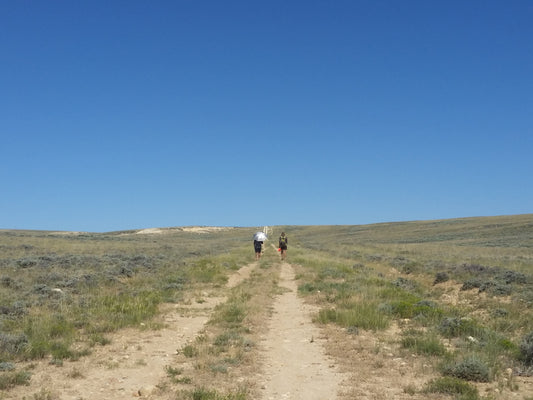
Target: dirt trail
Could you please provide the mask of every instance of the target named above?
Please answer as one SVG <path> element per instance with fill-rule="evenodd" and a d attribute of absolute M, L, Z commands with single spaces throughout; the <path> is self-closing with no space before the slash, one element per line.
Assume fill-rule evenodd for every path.
<path fill-rule="evenodd" d="M 102 399 L 109 400 L 128 399 L 138 397 L 153 397 L 156 386 L 166 374 L 165 366 L 172 365 L 178 350 L 194 339 L 203 328 L 215 306 L 226 299 L 222 297 L 209 297 L 209 293 L 204 293 L 203 302 L 186 305 L 164 304 L 162 311 L 162 321 L 165 327 L 157 331 L 132 328 L 124 329 L 110 336 L 111 344 L 93 349 L 91 355 L 74 362 L 65 361 L 62 367 L 50 365 L 48 360 L 33 362 L 32 377 L 30 386 L 19 386 L 0 395 L 1 399 L 18 400 L 25 398 L 33 398 L 36 393 L 46 392 L 51 394 L 54 399 L 69 400 Z M 229 278 L 227 288 L 235 287 L 250 275 L 258 263 L 252 263 L 242 268 Z"/>
<path fill-rule="evenodd" d="M 312 400 L 331 400 L 335 399 L 340 388 L 341 376 L 334 366 L 332 361 L 324 354 L 324 341 L 318 328 L 314 326 L 311 320 L 311 313 L 316 310 L 304 304 L 297 294 L 297 285 L 294 279 L 294 272 L 290 264 L 283 263 L 280 276 L 280 286 L 287 291 L 279 296 L 274 306 L 274 313 L 268 327 L 268 333 L 263 336 L 263 344 L 265 364 L 263 390 L 263 400 L 299 399 Z"/>

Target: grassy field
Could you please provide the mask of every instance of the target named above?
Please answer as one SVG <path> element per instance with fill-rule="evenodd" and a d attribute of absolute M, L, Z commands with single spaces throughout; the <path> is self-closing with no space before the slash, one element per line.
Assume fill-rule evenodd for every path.
<path fill-rule="evenodd" d="M 144 321 L 148 328 L 160 304 L 166 302 L 178 303 L 186 293 L 206 285 L 219 286 L 226 282 L 229 273 L 239 268 L 248 261 L 249 253 L 244 245 L 249 243 L 254 229 L 228 229 L 205 233 L 192 232 L 178 228 L 165 230 L 157 234 L 139 234 L 135 231 L 106 233 L 102 234 L 86 233 L 73 234 L 52 232 L 20 231 L 0 230 L 0 390 L 25 382 L 30 378 L 29 372 L 17 370 L 17 362 L 51 357 L 53 364 L 60 365 L 66 359 L 74 360 L 90 354 L 92 346 L 107 344 L 106 334 L 127 326 L 135 326 Z"/>
<path fill-rule="evenodd" d="M 476 389 L 476 383 L 499 382 L 512 391 L 514 382 L 506 375 L 531 375 L 533 371 L 533 214 L 525 215 L 379 224 L 360 226 L 273 226 L 276 235 L 283 230 L 289 235 L 289 262 L 297 267 L 300 294 L 321 308 L 315 319 L 318 324 L 334 324 L 353 334 L 362 331 L 385 331 L 394 323 L 402 328 L 395 341 L 404 349 L 428 358 L 440 377 L 429 382 L 424 389 L 428 393 L 442 393 L 465 399 L 481 398 Z M 54 365 L 89 355 L 94 346 L 106 345 L 108 334 L 124 327 L 142 324 L 148 329 L 158 329 L 150 324 L 162 303 L 179 303 L 191 293 L 206 287 L 222 287 L 232 272 L 253 261 L 252 236 L 255 228 L 231 228 L 202 232 L 181 228 L 167 228 L 151 234 L 140 234 L 136 231 L 101 233 L 73 233 L 0 230 L 0 389 L 5 390 L 31 380 L 31 371 L 19 368 L 19 364 L 29 360 L 49 357 Z M 246 334 L 244 319 L 259 324 L 265 314 L 260 305 L 275 291 L 276 258 L 266 259 L 246 288 L 236 288 L 211 323 L 213 334 L 182 350 L 184 357 L 192 358 L 204 355 L 202 373 L 223 376 L 228 364 L 245 363 L 251 343 Z M 199 388 L 190 392 L 191 399 L 214 398 L 207 388 L 203 398 Z M 177 369 L 169 366 L 169 377 L 186 380 Z M 224 359 L 207 352 L 206 348 L 221 349 Z M 230 398 L 247 398 L 244 390 Z M 226 353 L 229 343 L 233 353 Z"/>
<path fill-rule="evenodd" d="M 362 330 L 384 331 L 395 323 L 402 329 L 396 340 L 407 350 L 427 357 L 443 377 L 428 383 L 426 391 L 452 394 L 463 399 L 480 397 L 471 382 L 498 382 L 512 391 L 514 385 L 508 375 L 532 375 L 533 368 L 533 215 L 475 218 L 421 222 L 390 223 L 366 226 L 311 227 L 285 227 L 290 237 L 297 238 L 299 248 L 292 250 L 291 261 L 300 265 L 300 292 L 322 307 L 316 321 L 323 324 L 334 323 L 353 333 Z"/>

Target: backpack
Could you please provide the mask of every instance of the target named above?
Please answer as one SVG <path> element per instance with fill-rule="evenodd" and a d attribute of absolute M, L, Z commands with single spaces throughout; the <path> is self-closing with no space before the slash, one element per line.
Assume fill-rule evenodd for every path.
<path fill-rule="evenodd" d="M 286 245 L 286 241 L 287 237 L 285 236 L 280 236 L 279 241 L 280 246 L 284 246 Z"/>

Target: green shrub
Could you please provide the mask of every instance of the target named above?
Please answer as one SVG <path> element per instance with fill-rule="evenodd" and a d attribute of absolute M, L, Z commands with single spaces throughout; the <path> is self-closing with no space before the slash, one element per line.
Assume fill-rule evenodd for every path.
<path fill-rule="evenodd" d="M 0 390 L 4 390 L 12 388 L 19 385 L 28 385 L 31 377 L 31 374 L 27 371 L 10 371 L 8 372 L 2 372 L 0 375 Z"/>
<path fill-rule="evenodd" d="M 185 345 L 181 350 L 184 356 L 188 358 L 192 358 L 198 356 L 199 352 L 197 348 L 195 346 L 189 345 Z"/>
<path fill-rule="evenodd" d="M 238 332 L 231 330 L 232 331 L 227 331 L 223 333 L 216 337 L 213 343 L 216 346 L 224 347 L 232 344 L 241 343 L 245 340 L 244 339 Z"/>
<path fill-rule="evenodd" d="M 425 317 L 431 319 L 440 319 L 445 312 L 435 303 L 431 301 L 425 300 L 421 300 L 414 305 L 414 313 L 416 318 Z"/>
<path fill-rule="evenodd" d="M 462 291 L 481 288 L 484 284 L 484 283 L 481 279 L 477 278 L 470 278 L 464 282 L 461 288 Z"/>
<path fill-rule="evenodd" d="M 415 281 L 399 277 L 392 283 L 393 285 L 398 287 L 407 291 L 415 291 L 418 289 L 419 285 Z"/>
<path fill-rule="evenodd" d="M 445 375 L 476 382 L 490 382 L 490 373 L 488 365 L 476 356 L 469 356 L 461 361 L 444 365 L 441 372 Z"/>
<path fill-rule="evenodd" d="M 227 374 L 228 370 L 228 366 L 226 363 L 222 362 L 221 363 L 211 364 L 209 367 L 210 371 L 214 373 L 215 374 L 221 373 L 223 374 Z"/>
<path fill-rule="evenodd" d="M 435 279 L 433 283 L 435 285 L 446 282 L 449 280 L 449 277 L 447 273 L 445 272 L 438 272 L 435 277 Z"/>
<path fill-rule="evenodd" d="M 18 355 L 23 353 L 27 347 L 28 343 L 28 337 L 24 334 L 16 334 L 0 333 L 0 355 L 7 357 Z"/>
<path fill-rule="evenodd" d="M 232 326 L 240 324 L 244 319 L 246 315 L 246 310 L 244 304 L 231 303 L 224 306 L 221 313 L 221 319 L 229 325 Z"/>
<path fill-rule="evenodd" d="M 496 283 L 490 287 L 490 292 L 492 295 L 499 296 L 508 296 L 512 293 L 512 289 L 513 289 L 510 285 L 498 283 Z"/>
<path fill-rule="evenodd" d="M 0 362 L 0 371 L 11 371 L 15 370 L 15 365 L 11 362 Z"/>
<path fill-rule="evenodd" d="M 530 332 L 530 333 L 523 337 L 523 338 L 520 344 L 520 357 L 523 362 L 527 365 L 533 365 L 533 332 Z"/>
<path fill-rule="evenodd" d="M 528 280 L 527 276 L 525 274 L 515 271 L 511 270 L 507 270 L 500 274 L 498 278 L 503 281 L 507 284 L 515 283 L 522 284 L 526 284 Z"/>
<path fill-rule="evenodd" d="M 179 368 L 175 368 L 171 366 L 168 365 L 164 367 L 168 377 L 175 377 L 182 374 L 183 373 L 183 369 Z"/>
<path fill-rule="evenodd" d="M 43 358 L 50 353 L 50 344 L 48 340 L 42 339 L 32 339 L 26 348 L 26 354 L 29 359 L 38 359 Z"/>
<path fill-rule="evenodd" d="M 501 318 L 506 317 L 509 315 L 509 311 L 507 309 L 501 308 L 497 308 L 493 310 L 492 309 L 491 315 L 495 318 Z"/>
<path fill-rule="evenodd" d="M 227 327 L 232 328 L 239 327 L 246 317 L 248 312 L 247 303 L 251 299 L 251 294 L 246 291 L 238 290 L 233 293 L 227 302 L 219 305 L 215 309 L 215 315 L 212 322 L 221 323 Z"/>
<path fill-rule="evenodd" d="M 69 344 L 59 341 L 54 341 L 49 343 L 49 352 L 54 357 L 52 358 L 61 360 L 66 359 L 73 357 L 74 353 L 70 350 L 69 345 Z"/>
<path fill-rule="evenodd" d="M 89 340 L 91 345 L 94 346 L 95 344 L 99 344 L 103 346 L 111 343 L 111 339 L 105 337 L 103 334 L 96 332 L 89 335 Z"/>
<path fill-rule="evenodd" d="M 247 397 L 245 392 L 241 391 L 234 394 L 230 393 L 224 395 L 219 393 L 215 390 L 211 390 L 204 388 L 198 388 L 193 391 L 191 395 L 193 400 L 246 400 Z"/>
<path fill-rule="evenodd" d="M 54 394 L 50 391 L 46 389 L 42 388 L 39 392 L 33 394 L 32 400 L 57 400 L 58 396 Z"/>
<path fill-rule="evenodd" d="M 473 320 L 469 318 L 451 317 L 447 317 L 442 319 L 438 327 L 438 331 L 444 336 L 448 338 L 458 337 L 467 335 L 471 335 L 475 337 L 480 337 L 485 335 L 485 329 L 478 324 Z"/>

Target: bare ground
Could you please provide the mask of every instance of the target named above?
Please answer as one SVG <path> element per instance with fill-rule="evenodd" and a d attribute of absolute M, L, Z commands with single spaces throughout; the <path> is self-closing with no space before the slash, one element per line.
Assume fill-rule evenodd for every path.
<path fill-rule="evenodd" d="M 205 312 L 197 313 L 193 316 L 181 315 L 176 308 L 166 307 L 164 319 L 166 325 L 163 329 L 155 331 L 133 328 L 125 329 L 113 335 L 110 344 L 102 347 L 96 347 L 90 355 L 75 362 L 67 362 L 62 366 L 51 366 L 48 360 L 38 361 L 31 371 L 32 377 L 30 386 L 20 386 L 6 393 L 4 399 L 23 399 L 25 395 L 30 400 L 35 393 L 48 392 L 53 399 L 68 400 L 103 399 L 109 400 L 129 398 L 151 393 L 159 381 L 165 375 L 164 366 L 170 363 L 180 345 L 194 338 L 207 321 L 210 308 L 213 304 L 205 304 Z"/>
<path fill-rule="evenodd" d="M 297 295 L 297 285 L 294 279 L 294 271 L 289 264 L 283 262 L 280 277 L 280 286 L 286 289 L 285 293 L 278 297 L 274 306 L 274 313 L 269 323 L 267 333 L 263 336 L 264 366 L 263 400 L 289 399 L 300 400 L 321 400 L 336 399 L 342 377 L 335 365 L 335 361 L 326 356 L 324 345 L 325 340 L 320 331 L 311 321 L 312 312 L 317 311 L 305 304 Z"/>

